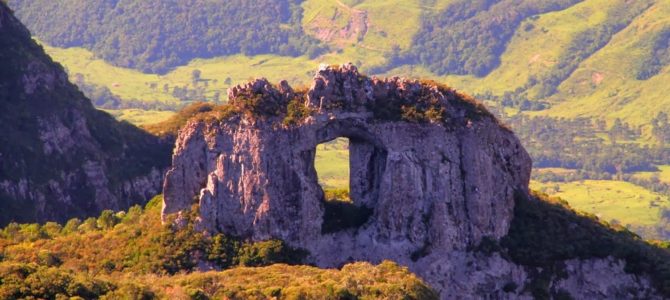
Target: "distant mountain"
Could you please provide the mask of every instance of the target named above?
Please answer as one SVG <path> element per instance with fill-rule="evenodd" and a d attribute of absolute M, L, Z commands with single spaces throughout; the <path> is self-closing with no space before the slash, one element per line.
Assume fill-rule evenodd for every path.
<path fill-rule="evenodd" d="M 0 225 L 13 221 L 64 221 L 72 217 L 81 217 L 98 214 L 103 209 L 121 209 L 137 203 L 144 203 L 158 192 L 161 185 L 162 171 L 169 163 L 171 145 L 129 124 L 116 121 L 109 114 L 96 110 L 91 103 L 73 84 L 69 83 L 62 67 L 52 61 L 32 39 L 30 33 L 13 15 L 5 3 L 0 3 L 0 92 L 0 188 Z"/>

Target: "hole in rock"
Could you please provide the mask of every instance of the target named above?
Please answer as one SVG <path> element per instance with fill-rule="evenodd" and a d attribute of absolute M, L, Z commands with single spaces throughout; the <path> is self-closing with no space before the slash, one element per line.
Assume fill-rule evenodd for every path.
<path fill-rule="evenodd" d="M 353 138 L 338 138 L 331 141 L 325 142 L 317 146 L 314 164 L 321 187 L 324 192 L 324 217 L 321 230 L 324 234 L 336 232 L 352 228 L 358 228 L 367 222 L 372 215 L 378 192 L 380 173 L 384 171 L 381 162 L 385 162 L 385 152 L 378 149 L 366 141 Z"/>

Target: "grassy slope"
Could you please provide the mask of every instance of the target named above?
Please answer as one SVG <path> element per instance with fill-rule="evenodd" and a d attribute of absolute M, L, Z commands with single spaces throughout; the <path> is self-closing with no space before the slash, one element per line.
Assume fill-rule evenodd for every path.
<path fill-rule="evenodd" d="M 661 209 L 670 207 L 670 200 L 667 196 L 654 193 L 634 184 L 621 181 L 599 180 L 587 180 L 578 182 L 558 183 L 548 183 L 532 182 L 532 189 L 542 190 L 553 196 L 557 196 L 567 201 L 575 209 L 593 214 L 604 220 L 617 220 L 624 225 L 653 225 L 659 222 Z"/>
<path fill-rule="evenodd" d="M 315 161 L 315 165 L 319 178 L 320 183 L 323 185 L 324 189 L 348 189 L 349 183 L 349 164 L 348 143 L 348 139 L 340 139 L 324 144 L 318 145 Z"/>
<path fill-rule="evenodd" d="M 437 77 L 451 85 L 474 94 L 490 91 L 495 94 L 501 94 L 507 91 L 513 91 L 518 88 L 524 86 L 530 76 L 540 77 L 548 72 L 551 66 L 555 64 L 566 47 L 578 33 L 589 27 L 598 25 L 605 21 L 607 12 L 601 8 L 613 5 L 612 1 L 604 0 L 588 0 L 564 10 L 541 15 L 536 20 L 528 19 L 523 22 L 508 45 L 507 49 L 501 57 L 501 65 L 486 77 L 447 75 L 449 76 L 437 76 L 423 67 L 403 67 L 390 71 L 389 74 L 398 74 L 415 77 Z M 525 30 L 528 24 L 534 26 L 529 30 Z"/>
<path fill-rule="evenodd" d="M 327 0 L 310 0 L 302 4 L 304 10 L 303 27 L 307 33 L 316 36 L 314 28 L 320 28 L 324 26 L 331 28 L 342 28 L 347 25 L 351 16 L 351 10 L 360 10 L 368 12 L 368 32 L 362 41 L 355 46 L 380 51 L 389 51 L 394 45 L 404 49 L 411 47 L 413 37 L 421 25 L 421 16 L 424 12 L 442 9 L 454 0 L 437 0 L 433 1 L 411 0 L 407 1 L 399 0 L 342 0 L 340 5 L 337 1 Z M 330 44 L 342 46 L 342 41 L 336 38 Z"/>
<path fill-rule="evenodd" d="M 127 121 L 135 125 L 139 126 L 158 123 L 167 119 L 174 115 L 174 112 L 170 111 L 150 111 L 138 109 L 123 109 L 119 110 L 103 110 L 110 114 L 119 120 Z"/>
<path fill-rule="evenodd" d="M 646 42 L 656 33 L 670 25 L 670 1 L 664 0 L 657 3 L 625 29 L 616 35 L 608 45 L 581 64 L 580 68 L 566 81 L 560 87 L 560 92 L 554 100 L 564 100 L 561 104 L 544 113 L 564 117 L 589 116 L 606 117 L 610 119 L 618 117 L 633 123 L 642 124 L 647 123 L 652 114 L 661 111 L 670 112 L 669 100 L 670 87 L 666 84 L 670 79 L 670 67 L 664 68 L 658 75 L 646 80 L 636 80 L 636 71 L 644 58 L 650 51 L 650 44 Z M 605 78 L 597 85 L 593 79 L 595 74 L 600 74 Z"/>

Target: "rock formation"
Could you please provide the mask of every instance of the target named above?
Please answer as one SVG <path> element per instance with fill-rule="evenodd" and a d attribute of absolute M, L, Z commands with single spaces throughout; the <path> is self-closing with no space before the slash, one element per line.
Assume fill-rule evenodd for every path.
<path fill-rule="evenodd" d="M 339 137 L 349 137 L 351 158 L 351 191 L 354 204 L 373 209 L 372 221 L 359 231 L 359 236 L 384 244 L 391 243 L 403 251 L 382 247 L 395 253 L 418 251 L 427 247 L 462 249 L 477 242 L 484 236 L 500 237 L 506 234 L 516 189 L 525 190 L 528 185 L 531 161 L 512 132 L 499 126 L 491 116 L 482 112 L 470 112 L 456 93 L 416 82 L 397 79 L 382 80 L 362 78 L 353 66 L 346 66 L 341 70 L 326 68 L 320 71 L 312 88 L 300 104 L 314 113 L 296 126 L 282 126 L 280 117 L 254 118 L 237 117 L 215 125 L 199 122 L 189 123 L 179 135 L 172 168 L 168 173 L 165 185 L 165 214 L 189 208 L 197 195 L 204 228 L 257 239 L 277 237 L 309 249 L 321 235 L 323 192 L 319 186 L 314 164 L 315 146 Z M 383 107 L 396 105 L 387 99 L 401 99 L 409 104 L 418 96 L 434 100 L 436 107 L 444 116 L 425 122 L 393 121 L 377 120 Z M 283 105 L 290 102 L 294 92 L 284 83 L 277 90 L 265 80 L 258 80 L 248 85 L 232 89 L 229 97 L 234 104 L 256 96 Z M 468 118 L 469 113 L 479 121 L 474 122 Z"/>
<path fill-rule="evenodd" d="M 12 221 L 25 222 L 64 221 L 70 218 L 97 215 L 103 209 L 123 209 L 137 203 L 142 203 L 160 192 L 163 171 L 169 164 L 170 146 L 128 124 L 117 122 L 109 115 L 94 108 L 88 99 L 71 84 L 61 66 L 53 62 L 32 39 L 30 34 L 14 16 L 4 3 L 0 1 L 0 128 L 0 226 Z"/>
<path fill-rule="evenodd" d="M 503 290 L 506 283 L 512 282 L 522 287 L 529 275 L 526 269 L 498 256 L 482 256 L 470 250 L 485 239 L 498 240 L 506 235 L 514 215 L 515 195 L 528 193 L 531 159 L 513 133 L 502 125 L 480 105 L 466 96 L 436 84 L 396 78 L 382 79 L 363 77 L 351 64 L 340 67 L 320 67 L 309 91 L 295 91 L 283 81 L 276 87 L 263 78 L 229 90 L 230 105 L 213 114 L 193 119 L 180 131 L 173 157 L 173 166 L 167 173 L 164 188 L 164 220 L 196 208 L 200 229 L 257 240 L 276 238 L 310 251 L 310 261 L 321 267 L 336 267 L 350 261 L 379 262 L 386 258 L 408 266 L 440 292 L 443 298 L 524 298 L 524 292 L 513 289 Z M 314 166 L 316 145 L 344 136 L 350 140 L 350 186 L 352 206 L 367 212 L 357 227 L 326 228 L 324 217 L 327 208 Z M 621 273 L 620 262 L 585 262 L 575 261 L 569 271 L 582 276 L 592 277 L 582 271 L 588 263 L 597 265 L 603 270 Z M 605 296 L 620 296 L 613 280 L 593 289 Z M 569 278 L 555 284 L 564 287 L 580 286 L 585 280 Z M 630 287 L 643 278 L 621 279 Z M 597 295 L 575 291 L 574 296 Z"/>

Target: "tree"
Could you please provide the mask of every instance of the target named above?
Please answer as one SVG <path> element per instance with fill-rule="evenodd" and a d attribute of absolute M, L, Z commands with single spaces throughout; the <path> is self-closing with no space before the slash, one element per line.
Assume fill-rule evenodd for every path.
<path fill-rule="evenodd" d="M 91 218 L 87 218 L 78 228 L 79 231 L 87 232 L 96 230 L 98 229 L 97 225 L 97 221 L 96 218 L 90 217 Z"/>
<path fill-rule="evenodd" d="M 109 210 L 104 210 L 98 218 L 96 223 L 98 228 L 105 229 L 110 229 L 114 227 L 118 222 L 119 221 L 113 211 Z"/>
<path fill-rule="evenodd" d="M 68 220 L 62 230 L 62 234 L 66 235 L 69 234 L 77 232 L 79 227 L 82 223 L 82 221 L 81 220 L 77 218 L 73 218 L 73 219 Z"/>
<path fill-rule="evenodd" d="M 198 85 L 197 84 L 201 79 L 201 71 L 198 69 L 194 69 L 192 72 L 192 78 L 191 78 L 194 85 Z"/>
<path fill-rule="evenodd" d="M 42 228 L 42 229 L 49 238 L 53 238 L 58 236 L 60 235 L 62 231 L 62 227 L 60 224 L 53 222 L 47 222 Z"/>

